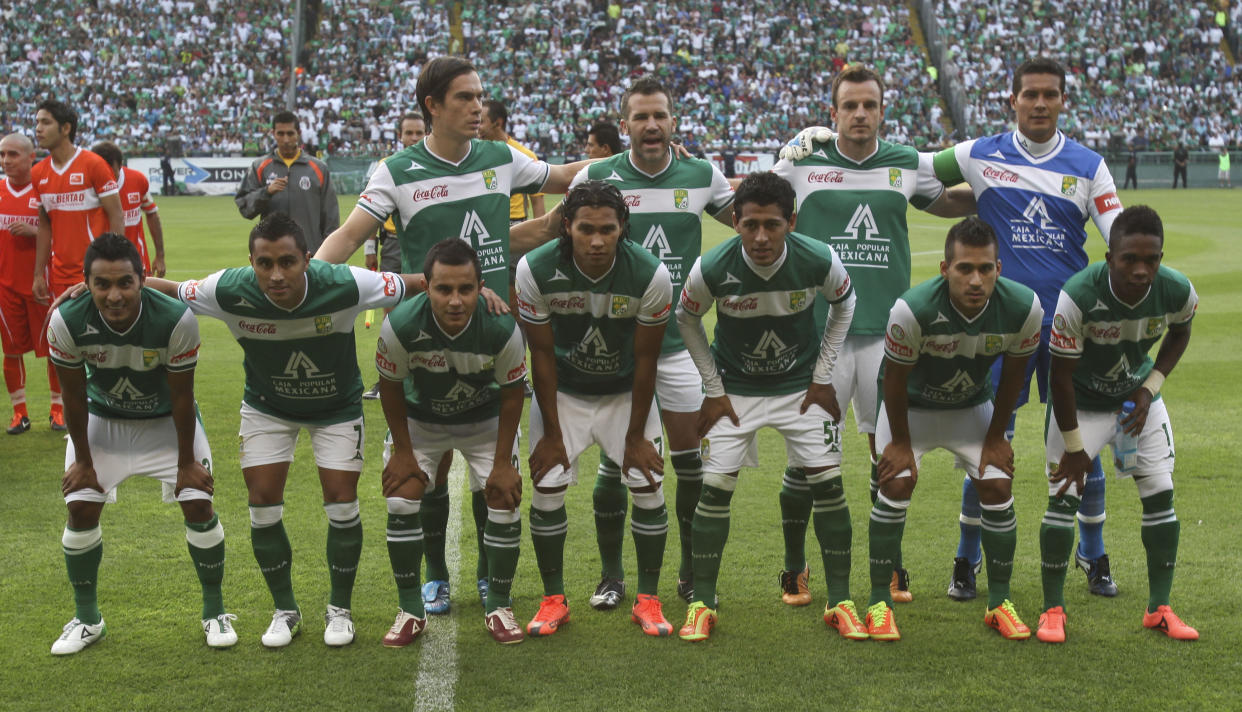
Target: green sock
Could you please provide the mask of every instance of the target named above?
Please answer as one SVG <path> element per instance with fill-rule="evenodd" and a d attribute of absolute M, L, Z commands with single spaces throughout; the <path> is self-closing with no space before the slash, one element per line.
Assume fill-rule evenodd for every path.
<path fill-rule="evenodd" d="M 878 495 L 871 511 L 869 526 L 869 567 L 871 588 L 869 606 L 882 601 L 891 607 L 893 603 L 889 586 L 901 545 L 909 500 L 893 501 Z"/>
<path fill-rule="evenodd" d="M 485 530 L 488 519 L 488 510 L 483 490 L 471 493 L 472 514 L 475 526 L 477 551 L 476 570 L 476 580 L 487 578 L 489 574 L 485 541 Z"/>
<path fill-rule="evenodd" d="M 489 586 L 485 607 L 486 612 L 490 612 L 499 607 L 506 607 L 510 605 L 511 590 L 520 554 L 521 529 L 520 512 L 488 509 L 488 513 L 483 538 L 486 547 L 487 577 Z"/>
<path fill-rule="evenodd" d="M 99 526 L 86 530 L 72 530 L 66 526 L 62 538 L 62 545 L 65 557 L 67 572 L 72 589 L 75 606 L 75 617 L 82 622 L 92 625 L 98 624 L 102 618 L 97 602 L 98 573 L 103 551 L 101 530 Z"/>
<path fill-rule="evenodd" d="M 657 500 L 659 493 L 635 494 L 635 501 L 632 509 L 631 528 L 634 541 L 638 571 L 638 593 L 654 595 L 658 595 L 658 586 L 665 550 L 668 526 L 668 514 L 665 505 L 661 502 L 654 508 L 639 507 L 639 499 L 644 500 L 642 504 L 648 504 L 647 499 Z"/>
<path fill-rule="evenodd" d="M 835 476 L 819 481 L 810 481 L 810 494 L 813 499 L 813 519 L 816 536 L 820 546 L 828 592 L 828 605 L 835 606 L 839 601 L 850 600 L 850 577 L 852 546 L 852 525 L 844 491 L 843 481 L 838 469 L 834 469 Z"/>
<path fill-rule="evenodd" d="M 1003 505 L 993 505 L 981 504 L 982 511 L 981 522 L 981 541 L 984 554 L 989 591 L 987 609 L 995 608 L 1009 598 L 1010 582 L 1017 539 L 1016 529 L 1017 525 L 1012 498 Z"/>
<path fill-rule="evenodd" d="M 676 476 L 675 513 L 679 529 L 680 553 L 679 580 L 688 580 L 692 575 L 693 560 L 692 555 L 693 522 L 694 512 L 701 494 L 702 484 L 702 461 L 699 449 L 685 451 L 673 452 L 670 459 Z"/>
<path fill-rule="evenodd" d="M 426 563 L 426 577 L 427 581 L 440 580 L 447 581 L 449 577 L 445 556 L 445 540 L 450 504 L 448 486 L 443 486 L 426 493 L 421 501 L 421 519 L 424 531 L 424 552 Z"/>
<path fill-rule="evenodd" d="M 601 459 L 593 492 L 593 503 L 597 542 L 601 560 L 602 577 L 624 580 L 624 572 L 622 556 L 627 500 L 627 490 L 621 482 L 621 474 L 618 466 L 601 453 Z"/>
<path fill-rule="evenodd" d="M 736 477 L 709 473 L 704 479 L 700 500 L 696 508 L 693 524 L 693 548 L 694 600 L 714 607 L 717 596 L 716 589 L 723 550 L 728 537 L 730 522 L 730 503 L 736 483 Z"/>
<path fill-rule="evenodd" d="M 399 605 L 402 610 L 417 617 L 425 617 L 425 611 L 421 593 L 420 570 L 424 544 L 419 501 L 387 497 L 387 511 L 386 542 L 391 566 L 398 593 Z"/>
<path fill-rule="evenodd" d="M 1159 605 L 1169 605 L 1179 540 L 1180 528 L 1173 506 L 1173 490 L 1167 490 L 1141 499 L 1143 509 L 1141 539 L 1146 551 L 1149 585 L 1148 612 L 1153 612 Z"/>
<path fill-rule="evenodd" d="M 329 601 L 331 605 L 347 609 L 351 607 L 352 592 L 356 577 L 362 549 L 363 533 L 357 500 L 346 503 L 324 503 L 325 510 L 328 514 L 329 524 L 326 540 L 326 557 L 329 569 L 331 589 Z"/>
<path fill-rule="evenodd" d="M 292 551 L 282 520 L 277 520 L 274 524 L 258 527 L 251 525 L 251 539 L 254 555 L 271 593 L 276 608 L 282 610 L 299 610 L 294 596 L 291 579 L 291 567 Z M 251 505 L 251 510 L 267 508 L 257 505 Z"/>
<path fill-rule="evenodd" d="M 1050 496 L 1047 509 L 1040 527 L 1041 579 L 1043 591 L 1043 611 L 1059 606 L 1065 607 L 1064 587 L 1074 540 L 1074 528 L 1075 516 L 1080 503 L 1079 498 L 1067 496 L 1060 497 Z"/>
<path fill-rule="evenodd" d="M 224 573 L 225 553 L 224 532 L 217 515 L 213 514 L 212 518 L 206 522 L 195 522 L 185 521 L 188 550 L 202 588 L 202 620 L 216 618 L 226 612 L 223 604 L 222 583 Z"/>
<path fill-rule="evenodd" d="M 802 468 L 788 467 L 785 471 L 779 495 L 779 500 L 782 519 L 782 529 L 785 552 L 784 557 L 784 570 L 801 572 L 806 567 L 805 548 L 806 534 L 812 511 L 812 498 L 810 486 L 807 481 L 805 472 Z"/>
<path fill-rule="evenodd" d="M 564 549 L 567 532 L 567 516 L 565 507 L 563 503 L 555 509 L 548 511 L 538 509 L 533 506 L 530 511 L 530 530 L 537 563 L 544 586 L 544 595 L 564 595 L 563 566 Z"/>

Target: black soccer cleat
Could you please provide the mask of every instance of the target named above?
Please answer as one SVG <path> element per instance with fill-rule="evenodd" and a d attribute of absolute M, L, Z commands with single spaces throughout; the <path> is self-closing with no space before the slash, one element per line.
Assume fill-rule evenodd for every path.
<path fill-rule="evenodd" d="M 1084 558 L 1076 549 L 1075 558 L 1077 566 L 1085 572 L 1090 594 L 1107 597 L 1114 597 L 1118 595 L 1118 588 L 1111 575 L 1110 563 L 1107 553 L 1094 560 Z"/>
<path fill-rule="evenodd" d="M 955 557 L 951 581 L 946 594 L 951 598 L 958 601 L 968 601 L 977 598 L 976 583 L 976 574 L 981 570 L 982 562 L 972 565 L 965 557 Z"/>

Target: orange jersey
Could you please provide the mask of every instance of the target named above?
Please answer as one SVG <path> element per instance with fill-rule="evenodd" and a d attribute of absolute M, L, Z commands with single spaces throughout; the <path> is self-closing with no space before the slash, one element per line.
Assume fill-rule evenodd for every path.
<path fill-rule="evenodd" d="M 56 167 L 51 156 L 35 165 L 32 171 L 32 182 L 51 221 L 52 247 L 50 283 L 57 285 L 72 285 L 82 280 L 83 259 L 86 248 L 95 237 L 110 230 L 108 218 L 101 205 L 100 198 L 116 194 L 119 188 L 110 167 L 100 156 L 79 147 L 65 166 Z"/>
<path fill-rule="evenodd" d="M 0 284 L 25 296 L 31 296 L 35 256 L 35 238 L 15 235 L 8 228 L 15 223 L 25 223 L 37 228 L 40 202 L 38 194 L 30 183 L 15 190 L 7 178 L 0 178 Z"/>
<path fill-rule="evenodd" d="M 145 241 L 145 234 L 143 226 L 143 214 L 151 215 L 157 212 L 157 207 L 149 192 L 149 182 L 146 176 L 139 171 L 127 167 L 122 169 L 119 185 L 119 195 L 125 223 L 125 236 L 138 249 L 146 273 L 150 275 L 150 261 Z"/>

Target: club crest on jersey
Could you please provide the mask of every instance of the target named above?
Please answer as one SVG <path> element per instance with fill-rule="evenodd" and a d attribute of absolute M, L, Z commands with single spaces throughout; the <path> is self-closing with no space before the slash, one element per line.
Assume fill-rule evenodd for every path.
<path fill-rule="evenodd" d="M 497 190 L 498 185 L 497 175 L 495 169 L 487 169 L 482 172 L 483 180 L 486 188 L 489 190 Z"/>
<path fill-rule="evenodd" d="M 149 368 L 155 364 L 158 360 L 158 351 L 152 350 L 143 350 L 142 357 L 144 367 Z"/>
<path fill-rule="evenodd" d="M 84 174 L 80 173 L 74 173 L 69 175 L 69 185 L 84 185 Z"/>
<path fill-rule="evenodd" d="M 299 180 L 299 187 L 303 190 L 309 190 L 311 186 L 311 182 L 308 176 L 302 176 Z"/>
<path fill-rule="evenodd" d="M 897 168 L 889 168 L 888 171 L 889 182 L 891 187 L 896 188 L 902 188 L 902 171 Z"/>
<path fill-rule="evenodd" d="M 1068 176 L 1064 176 L 1062 182 L 1061 191 L 1064 196 L 1072 196 L 1075 194 L 1078 180 L 1076 177 Z"/>
<path fill-rule="evenodd" d="M 630 302 L 630 297 L 622 295 L 613 295 L 611 303 L 611 314 L 614 316 L 624 316 L 629 312 Z"/>
<path fill-rule="evenodd" d="M 900 341 L 904 340 L 905 336 L 904 329 L 897 324 L 892 324 L 890 328 L 889 332 L 893 339 Z"/>
<path fill-rule="evenodd" d="M 127 194 L 127 201 L 132 203 L 136 203 L 141 201 L 141 194 L 137 192 L 131 192 Z"/>
<path fill-rule="evenodd" d="M 35 197 L 30 197 L 28 204 L 28 208 L 33 210 L 34 209 L 39 209 L 40 205 L 39 199 Z"/>
<path fill-rule="evenodd" d="M 1060 331 L 1064 331 L 1066 327 L 1066 321 L 1063 315 L 1058 313 L 1054 316 L 1053 321 L 1053 327 Z"/>
<path fill-rule="evenodd" d="M 988 355 L 999 353 L 1002 348 L 1003 340 L 1001 335 L 991 334 L 984 334 L 984 353 Z"/>
<path fill-rule="evenodd" d="M 314 326 L 317 334 L 327 334 L 333 332 L 333 318 L 329 315 L 314 316 Z"/>
<path fill-rule="evenodd" d="M 1147 321 L 1145 331 L 1145 338 L 1150 338 L 1158 336 L 1163 330 L 1163 318 L 1149 318 Z"/>
<path fill-rule="evenodd" d="M 674 189 L 674 206 L 676 209 L 685 210 L 689 208 L 689 201 L 688 190 L 684 189 Z"/>
<path fill-rule="evenodd" d="M 806 304 L 806 295 L 805 291 L 789 292 L 789 307 L 791 311 L 797 312 L 803 310 Z"/>

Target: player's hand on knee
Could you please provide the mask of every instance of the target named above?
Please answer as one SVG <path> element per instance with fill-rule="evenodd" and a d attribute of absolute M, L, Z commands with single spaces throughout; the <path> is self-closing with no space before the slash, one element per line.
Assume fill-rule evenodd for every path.
<path fill-rule="evenodd" d="M 1084 487 L 1086 474 L 1092 468 L 1092 461 L 1085 451 L 1080 450 L 1075 452 L 1063 452 L 1060 462 L 1053 466 L 1049 475 L 1050 482 L 1064 482 L 1055 495 L 1062 498 L 1073 484 L 1080 497 Z"/>
<path fill-rule="evenodd" d="M 792 161 L 797 161 L 810 156 L 814 149 L 813 142 L 825 142 L 835 139 L 837 134 L 827 127 L 816 126 L 804 129 L 784 146 L 778 154 L 781 159 Z"/>
<path fill-rule="evenodd" d="M 427 485 L 430 480 L 426 473 L 419 467 L 417 460 L 412 453 L 402 453 L 394 452 L 383 469 L 381 483 L 384 497 L 399 496 L 409 499 L 421 499 Z M 418 496 L 406 496 L 413 493 Z"/>
<path fill-rule="evenodd" d="M 830 384 L 824 384 L 810 383 L 800 407 L 800 414 L 805 414 L 811 405 L 818 405 L 827 412 L 834 422 L 841 422 L 841 412 L 834 387 Z"/>
<path fill-rule="evenodd" d="M 546 474 L 558 465 L 562 466 L 567 472 L 570 468 L 569 462 L 562 438 L 545 436 L 538 441 L 530 455 L 529 462 L 532 480 L 536 484 L 540 482 Z"/>
<path fill-rule="evenodd" d="M 727 417 L 735 426 L 739 426 L 740 422 L 727 395 L 716 397 L 705 397 L 700 408 L 697 421 L 698 437 L 703 439 L 721 417 Z"/>
<path fill-rule="evenodd" d="M 497 461 L 487 479 L 484 489 L 485 499 L 487 506 L 494 509 L 509 510 L 516 510 L 521 503 L 522 483 L 520 474 L 516 468 L 509 464 Z"/>
<path fill-rule="evenodd" d="M 1125 433 L 1136 437 L 1141 434 L 1145 426 L 1153 396 L 1146 388 L 1140 387 L 1128 397 L 1135 405 L 1134 410 L 1126 417 L 1121 420 L 1120 425 Z"/>
<path fill-rule="evenodd" d="M 908 444 L 904 445 L 893 442 L 886 446 L 877 466 L 877 484 L 882 485 L 895 479 L 899 475 L 908 470 L 913 484 L 917 482 L 917 467 L 912 449 Z"/>
<path fill-rule="evenodd" d="M 622 465 L 623 473 L 632 469 L 639 471 L 647 482 L 653 489 L 657 488 L 658 484 L 653 473 L 662 475 L 664 470 L 664 459 L 651 441 L 640 435 L 634 436 L 627 435 Z"/>
<path fill-rule="evenodd" d="M 102 488 L 99 484 L 94 466 L 74 461 L 66 471 L 62 479 L 62 494 L 67 495 L 72 492 L 84 489 L 93 489 L 102 493 Z"/>
<path fill-rule="evenodd" d="M 1003 435 L 995 438 L 985 438 L 981 452 L 979 463 L 979 475 L 981 479 L 984 475 L 986 468 L 991 467 L 1001 470 L 1012 480 L 1014 473 L 1014 454 L 1011 445 Z"/>
<path fill-rule="evenodd" d="M 178 466 L 176 484 L 174 490 L 174 495 L 179 495 L 181 491 L 187 487 L 205 492 L 210 495 L 214 493 L 214 478 L 202 463 L 196 461 Z"/>
<path fill-rule="evenodd" d="M 486 287 L 482 287 L 479 293 L 483 296 L 488 309 L 488 313 L 495 315 L 506 314 L 510 313 L 510 309 L 507 301 L 503 299 L 492 290 Z"/>

